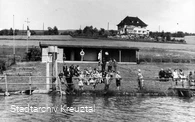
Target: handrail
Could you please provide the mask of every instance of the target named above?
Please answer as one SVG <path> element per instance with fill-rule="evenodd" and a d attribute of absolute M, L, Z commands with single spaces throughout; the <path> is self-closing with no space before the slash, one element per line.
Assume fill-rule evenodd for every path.
<path fill-rule="evenodd" d="M 29 85 L 30 93 L 31 94 L 32 94 L 31 89 L 32 91 L 32 85 L 53 85 L 53 83 L 36 83 L 34 82 L 38 80 L 32 80 L 32 78 L 52 78 L 56 76 L 48 76 L 50 77 L 44 76 L 7 76 L 6 74 L 2 76 L 0 76 L 2 79 L 3 77 L 5 81 L 4 83 L 0 83 L 0 85 L 5 85 L 6 89 L 6 91 L 4 92 L 8 93 L 8 85 Z M 29 79 L 28 82 L 24 83 L 9 83 L 8 81 L 8 77 L 25 77 Z M 142 78 L 145 80 L 151 80 L 153 81 L 158 80 L 158 81 L 161 79 L 157 78 Z M 60 92 L 61 90 L 61 82 L 58 81 L 60 80 L 59 75 L 56 79 L 59 84 Z M 179 80 L 182 80 L 182 85 L 184 88 L 183 84 L 184 80 L 190 81 L 188 80 L 190 79 L 186 78 L 179 78 Z M 75 84 L 73 83 L 64 83 L 65 86 L 66 84 L 66 86 L 70 84 Z M 72 76 L 72 79 L 81 78 L 79 77 L 74 76 L 73 78 Z M 128 78 L 132 78 L 130 77 L 122 77 L 122 79 Z M 167 78 L 172 80 L 168 80 L 171 81 L 173 82 L 173 79 L 172 78 Z M 175 85 L 171 84 L 171 87 L 176 86 L 178 85 Z M 93 77 L 86 77 L 87 79 L 90 78 L 95 78 Z M 100 77 L 98 78 L 95 79 L 104 78 L 106 77 L 104 77 Z M 132 80 L 137 80 L 137 78 L 136 78 Z M 194 80 L 195 79 L 191 79 L 189 80 Z M 115 77 L 112 78 L 115 79 Z M 65 78 L 67 77 L 62 77 Z M 156 85 L 156 82 L 155 83 Z"/>
<path fill-rule="evenodd" d="M 52 78 L 56 76 L 32 76 L 18 75 L 5 75 L 7 74 L 0 76 L 0 78 L 5 78 L 5 76 L 10 77 L 26 77 L 29 78 L 27 77 L 36 78 Z M 160 80 L 160 78 L 156 77 L 152 78 L 142 78 L 145 80 Z M 63 78 L 74 78 L 72 79 L 81 78 L 76 76 L 70 77 L 64 77 L 63 75 Z M 136 79 L 138 78 L 136 77 L 120 77 L 123 79 L 129 78 Z M 190 78 L 178 78 L 176 79 L 183 80 L 188 80 Z M 105 77 L 94 77 L 97 78 L 107 78 Z M 83 77 L 86 78 L 95 78 L 93 77 Z M 172 78 L 163 78 L 166 79 L 174 79 Z M 117 78 L 113 77 L 111 78 L 115 79 Z M 195 80 L 195 77 L 194 79 L 190 79 L 190 80 L 193 80 Z"/>

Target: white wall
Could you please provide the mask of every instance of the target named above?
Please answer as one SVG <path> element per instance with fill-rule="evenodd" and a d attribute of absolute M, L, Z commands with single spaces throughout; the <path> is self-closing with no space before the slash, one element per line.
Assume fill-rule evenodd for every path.
<path fill-rule="evenodd" d="M 48 47 L 46 48 L 42 48 L 42 62 L 48 62 L 46 61 L 52 62 L 52 58 L 50 53 L 50 57 L 48 53 L 49 52 L 49 48 Z M 57 61 L 61 61 L 59 62 L 63 61 L 63 48 L 57 48 Z"/>

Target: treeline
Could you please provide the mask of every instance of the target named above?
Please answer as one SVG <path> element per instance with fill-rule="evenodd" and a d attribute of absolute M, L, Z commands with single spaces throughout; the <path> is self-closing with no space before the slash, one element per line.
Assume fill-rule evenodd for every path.
<path fill-rule="evenodd" d="M 6 29 L 0 30 L 0 35 L 25 35 L 28 33 L 26 32 L 28 31 L 24 30 L 15 29 L 15 32 L 11 27 L 10 29 Z M 31 34 L 32 35 L 36 35 L 36 32 L 34 30 L 30 30 Z"/>
<path fill-rule="evenodd" d="M 185 33 L 181 31 L 175 32 L 176 33 L 167 32 L 161 31 L 163 32 L 150 32 L 149 35 L 151 37 L 163 37 L 161 38 L 168 37 L 166 38 L 173 37 L 181 37 L 195 35 L 194 33 L 189 33 L 185 32 Z"/>
<path fill-rule="evenodd" d="M 62 35 L 66 35 L 77 36 L 92 37 L 101 37 L 114 36 L 118 33 L 117 32 L 116 30 L 109 30 L 109 31 L 104 29 L 104 28 L 97 29 L 95 26 L 95 28 L 92 26 L 87 26 L 83 29 L 84 30 L 80 29 L 73 31 L 69 31 L 69 32 L 67 31 L 62 33 Z"/>
<path fill-rule="evenodd" d="M 56 26 L 52 27 L 54 28 L 48 27 L 47 30 L 40 32 L 42 30 L 37 31 L 33 30 L 30 30 L 32 36 L 33 35 L 59 35 L 59 32 L 57 27 Z M 23 30 L 15 29 L 15 32 L 11 27 L 10 29 L 6 29 L 0 30 L 0 35 L 14 35 L 12 34 L 17 35 L 27 35 L 27 30 Z"/>
<path fill-rule="evenodd" d="M 44 31 L 44 35 L 59 35 L 59 32 L 57 27 L 56 26 L 52 27 L 54 28 L 48 27 L 48 30 L 46 31 Z"/>
<path fill-rule="evenodd" d="M 60 35 L 66 35 L 77 36 L 92 37 L 107 37 L 108 35 L 111 36 L 115 36 L 117 34 L 117 30 L 109 30 L 109 31 L 104 29 L 104 28 L 97 29 L 96 27 L 91 26 L 87 26 L 83 29 L 80 29 L 72 31 L 73 30 L 67 31 L 63 31 L 65 32 L 60 33 Z"/>
<path fill-rule="evenodd" d="M 193 34 L 185 33 L 181 31 L 179 31 L 175 33 L 166 32 L 162 31 L 163 32 L 151 32 L 150 31 L 149 36 L 157 40 L 158 41 L 159 41 L 159 37 L 162 38 L 160 40 L 163 41 L 169 41 L 176 42 L 174 41 L 180 42 L 184 42 L 184 39 L 180 39 L 180 40 L 174 38 L 181 38 L 179 37 L 183 38 L 184 36 L 195 35 Z"/>
<path fill-rule="evenodd" d="M 57 26 L 52 27 L 48 27 L 47 30 L 30 30 L 32 36 L 33 35 L 66 35 L 77 36 L 94 37 L 103 37 L 112 36 L 116 36 L 118 31 L 116 30 L 106 30 L 103 28 L 98 29 L 95 27 L 91 26 L 87 26 L 83 29 L 73 30 L 67 30 L 61 31 L 63 30 L 58 30 Z M 169 40 L 171 36 L 172 37 L 181 37 L 195 35 L 194 33 L 189 33 L 180 31 L 175 33 L 165 32 L 161 31 L 163 32 L 151 32 L 150 31 L 149 36 L 154 38 L 159 37 L 165 38 Z M 6 29 L 0 30 L 0 35 L 13 35 L 14 32 L 14 36 L 15 35 L 26 35 L 28 31 L 24 30 L 15 29 L 15 32 L 11 27 L 10 29 Z"/>

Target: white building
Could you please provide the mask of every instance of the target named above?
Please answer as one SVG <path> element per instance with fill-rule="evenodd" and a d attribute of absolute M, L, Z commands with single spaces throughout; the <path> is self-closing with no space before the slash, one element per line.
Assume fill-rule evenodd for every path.
<path fill-rule="evenodd" d="M 118 30 L 119 34 L 124 34 L 131 35 L 129 34 L 142 35 L 147 35 L 149 34 L 149 30 L 146 29 L 147 25 L 141 20 L 137 17 L 130 17 L 128 16 L 120 22 L 117 26 L 118 26 Z"/>

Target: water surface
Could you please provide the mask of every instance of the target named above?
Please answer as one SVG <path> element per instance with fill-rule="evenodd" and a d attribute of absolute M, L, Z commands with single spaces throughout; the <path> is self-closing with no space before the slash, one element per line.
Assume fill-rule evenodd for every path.
<path fill-rule="evenodd" d="M 124 97 L 116 96 L 110 97 L 86 96 L 65 96 L 61 97 L 57 95 L 36 94 L 31 96 L 25 95 L 15 95 L 7 97 L 0 97 L 0 122 L 57 122 L 74 121 L 72 122 L 79 121 L 86 121 L 84 122 L 91 121 L 116 121 L 145 122 L 190 122 L 195 122 L 195 98 L 189 98 L 167 97 Z M 41 111 L 37 112 L 17 112 L 13 106 L 24 107 L 31 106 L 35 108 L 42 107 L 49 107 L 58 108 L 57 111 L 49 111 L 45 112 Z M 82 107 L 94 107 L 94 111 L 88 112 L 73 112 L 67 111 L 65 112 L 60 110 L 61 106 L 77 108 Z"/>

